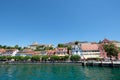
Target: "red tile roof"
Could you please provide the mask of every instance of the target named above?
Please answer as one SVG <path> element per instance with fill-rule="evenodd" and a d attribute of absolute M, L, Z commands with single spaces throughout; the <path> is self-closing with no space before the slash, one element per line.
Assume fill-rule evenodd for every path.
<path fill-rule="evenodd" d="M 81 47 L 82 50 L 98 50 L 98 44 L 82 44 Z"/>

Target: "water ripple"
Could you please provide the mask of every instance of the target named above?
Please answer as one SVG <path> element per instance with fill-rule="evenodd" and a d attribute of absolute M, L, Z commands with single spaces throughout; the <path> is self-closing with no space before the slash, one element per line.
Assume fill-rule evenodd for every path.
<path fill-rule="evenodd" d="M 83 67 L 78 64 L 41 64 L 27 65 L 23 64 L 25 65 L 20 64 L 22 65 L 0 65 L 0 80 L 120 80 L 120 76 L 119 78 L 120 73 L 120 69 L 118 68 L 110 68 L 106 67 L 108 68 L 100 67 Z"/>

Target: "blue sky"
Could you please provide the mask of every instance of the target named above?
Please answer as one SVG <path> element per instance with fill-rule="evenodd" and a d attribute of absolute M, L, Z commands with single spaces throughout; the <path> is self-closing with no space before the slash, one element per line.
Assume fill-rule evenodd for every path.
<path fill-rule="evenodd" d="M 47 44 L 51 43 L 55 45 L 58 43 L 64 43 L 77 40 L 82 41 L 97 41 L 102 40 L 105 38 L 107 38 L 111 40 L 116 40 L 120 41 L 120 0 L 0 0 L 0 44 L 3 45 L 10 45 L 12 46 L 17 44 L 21 46 L 26 46 L 30 44 L 35 41 L 39 42 L 40 43 L 47 43 Z"/>

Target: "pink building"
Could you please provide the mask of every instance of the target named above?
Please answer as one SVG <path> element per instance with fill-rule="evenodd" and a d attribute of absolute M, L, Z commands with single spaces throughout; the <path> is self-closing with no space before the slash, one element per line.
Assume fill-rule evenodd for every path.
<path fill-rule="evenodd" d="M 3 56 L 1 55 L 7 51 L 4 49 L 0 49 L 0 55 Z"/>
<path fill-rule="evenodd" d="M 48 50 L 46 51 L 48 56 L 55 55 L 55 52 L 57 51 L 53 50 Z"/>
<path fill-rule="evenodd" d="M 68 51 L 67 48 L 56 48 L 55 50 L 55 54 L 59 56 L 63 56 L 68 55 Z"/>

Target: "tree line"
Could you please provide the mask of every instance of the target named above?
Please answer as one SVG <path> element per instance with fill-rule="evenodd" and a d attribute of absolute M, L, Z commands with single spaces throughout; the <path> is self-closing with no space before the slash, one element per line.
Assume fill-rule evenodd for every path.
<path fill-rule="evenodd" d="M 0 44 L 0 49 L 16 49 L 21 50 L 25 48 L 26 47 L 23 48 L 17 45 L 13 46 L 1 45 Z"/>
<path fill-rule="evenodd" d="M 54 55 L 50 56 L 46 55 L 43 56 L 35 55 L 33 56 L 0 56 L 0 61 L 12 61 L 10 60 L 19 61 L 33 61 L 31 62 L 38 61 L 46 61 L 44 62 L 49 61 L 53 61 L 51 62 L 58 61 L 70 61 L 68 60 L 73 61 L 79 61 L 80 60 L 80 56 L 76 55 L 67 56 L 69 55 L 63 56 L 58 56 Z"/>

